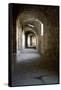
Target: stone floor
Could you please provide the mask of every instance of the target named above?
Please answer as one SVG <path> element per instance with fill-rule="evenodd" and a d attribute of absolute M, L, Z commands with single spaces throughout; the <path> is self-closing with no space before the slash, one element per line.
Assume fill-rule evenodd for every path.
<path fill-rule="evenodd" d="M 36 51 L 38 50 L 32 49 L 26 49 L 18 51 L 17 56 L 17 62 L 31 62 L 32 60 L 40 58 L 40 54 Z"/>
<path fill-rule="evenodd" d="M 44 67 L 44 68 L 40 66 L 44 66 L 45 64 L 46 63 L 43 64 L 44 61 L 42 59 L 40 55 L 36 50 L 32 49 L 25 49 L 17 53 L 17 59 L 16 57 L 17 61 L 15 67 L 12 74 L 12 86 L 16 86 L 31 85 L 39 85 L 54 84 L 58 84 L 59 82 L 58 74 L 56 71 L 55 72 L 53 68 L 52 70 L 48 68 L 53 67 L 51 66 L 47 68 Z"/>

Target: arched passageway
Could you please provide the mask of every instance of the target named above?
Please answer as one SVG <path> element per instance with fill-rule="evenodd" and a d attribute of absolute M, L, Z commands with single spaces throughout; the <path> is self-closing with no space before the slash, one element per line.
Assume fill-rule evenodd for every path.
<path fill-rule="evenodd" d="M 14 63 L 16 64 L 12 63 L 13 68 L 12 72 L 13 72 L 12 80 L 13 86 L 18 85 L 26 85 L 35 84 L 33 85 L 38 84 L 46 84 L 50 83 L 48 84 L 57 83 L 58 81 L 58 74 L 57 76 L 58 70 L 58 30 L 59 32 L 58 27 L 58 8 L 56 7 L 47 6 L 27 5 L 13 5 L 13 21 L 11 29 L 9 29 L 13 32 L 12 34 L 11 41 L 12 42 L 14 43 L 11 43 L 11 48 L 10 50 L 14 52 L 15 53 L 11 55 L 13 55 L 12 62 L 16 62 Z M 14 57 L 14 55 L 16 55 L 15 57 L 17 58 L 13 59 Z M 14 37 L 14 40 L 12 40 L 13 39 Z"/>
<path fill-rule="evenodd" d="M 34 32 L 33 32 L 30 30 L 26 31 L 23 31 L 22 34 L 22 43 L 23 49 L 28 48 L 32 48 L 36 49 L 37 45 L 37 37 Z"/>
<path fill-rule="evenodd" d="M 17 52 L 19 49 L 23 49 L 28 47 L 29 48 L 33 47 L 36 48 L 39 53 L 43 53 L 44 49 L 43 42 L 43 36 L 44 30 L 44 26 L 42 22 L 40 20 L 31 18 L 31 19 L 25 21 L 27 22 L 23 22 L 22 24 L 19 23 L 20 21 L 19 17 L 16 23 L 17 24 L 16 28 L 17 26 L 16 33 L 17 31 L 16 35 L 17 39 L 16 38 L 17 44 Z M 41 51 L 40 49 L 41 47 Z M 40 40 L 40 38 L 41 38 L 41 39 Z M 21 44 L 21 45 L 20 46 L 20 44 Z M 30 45 L 29 46 L 29 44 L 30 44 Z M 32 45 L 31 46 L 31 44 L 32 44 Z"/>
<path fill-rule="evenodd" d="M 18 52 L 19 52 L 23 51 L 24 53 L 24 49 L 28 50 L 26 52 L 28 51 L 28 54 L 32 49 L 32 53 L 34 50 L 34 55 L 37 50 L 37 58 L 39 56 L 40 59 L 40 53 L 43 53 L 44 49 L 43 40 L 44 26 L 42 22 L 36 18 L 27 18 L 26 16 L 25 22 L 23 19 L 21 22 L 22 17 L 21 19 L 21 15 L 17 18 L 16 27 L 17 28 L 16 31 L 17 31 L 16 35 L 17 39 L 16 38 L 17 44 L 17 58 L 18 56 Z M 31 58 L 29 56 L 28 60 Z M 30 56 L 32 55 L 28 55 Z M 26 14 L 27 16 L 27 13 Z M 33 55 L 32 56 L 33 58 Z"/>

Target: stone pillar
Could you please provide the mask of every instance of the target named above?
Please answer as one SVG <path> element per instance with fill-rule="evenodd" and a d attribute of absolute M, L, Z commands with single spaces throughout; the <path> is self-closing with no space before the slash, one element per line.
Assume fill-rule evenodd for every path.
<path fill-rule="evenodd" d="M 40 54 L 43 54 L 44 52 L 44 32 L 43 34 L 44 31 L 45 30 L 41 27 L 41 23 L 39 29 L 38 42 L 38 50 Z M 43 29 L 43 31 L 40 30 L 42 30 Z"/>
<path fill-rule="evenodd" d="M 22 29 L 20 25 L 19 20 L 17 20 L 16 27 L 16 50 L 17 52 L 21 50 L 22 48 Z"/>

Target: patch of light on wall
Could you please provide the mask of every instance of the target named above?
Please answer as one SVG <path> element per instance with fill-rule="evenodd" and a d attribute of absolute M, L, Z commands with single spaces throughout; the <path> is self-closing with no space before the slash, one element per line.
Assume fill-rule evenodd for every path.
<path fill-rule="evenodd" d="M 42 22 L 37 19 L 35 21 L 39 22 L 41 27 L 41 36 L 43 36 L 43 27 L 44 27 Z"/>
<path fill-rule="evenodd" d="M 23 30 L 22 37 L 22 46 L 24 50 L 25 47 L 25 37 L 24 32 Z"/>
<path fill-rule="evenodd" d="M 43 24 L 41 22 L 41 36 L 43 36 Z"/>
<path fill-rule="evenodd" d="M 28 25 L 28 26 L 33 27 L 35 27 L 33 25 L 29 24 Z"/>
<path fill-rule="evenodd" d="M 32 45 L 35 46 L 36 46 L 36 37 L 34 37 L 36 36 L 32 37 Z"/>
<path fill-rule="evenodd" d="M 28 34 L 28 38 L 27 41 L 29 47 L 30 45 L 30 36 Z"/>

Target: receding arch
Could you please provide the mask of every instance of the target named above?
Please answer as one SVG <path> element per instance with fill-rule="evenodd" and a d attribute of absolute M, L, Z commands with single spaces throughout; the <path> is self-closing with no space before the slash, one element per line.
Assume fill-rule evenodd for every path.
<path fill-rule="evenodd" d="M 45 44 L 44 40 L 47 41 L 43 38 L 45 37 L 44 34 L 46 31 L 44 30 L 47 23 L 47 20 L 43 13 L 41 11 L 40 15 L 36 14 L 36 11 L 35 13 L 29 12 L 28 11 L 24 13 L 24 12 L 18 14 L 16 22 L 19 22 L 19 26 L 21 29 L 21 34 L 23 30 L 27 27 L 31 28 L 31 32 L 32 30 L 35 34 L 37 38 L 37 48 L 38 52 L 44 53 Z M 22 49 L 22 44 L 21 47 Z M 42 18 L 43 16 L 43 20 Z M 24 17 L 24 15 L 25 15 L 25 16 Z M 40 16 L 40 17 L 39 18 L 39 16 Z M 18 25 L 17 24 L 17 26 L 18 26 Z M 46 30 L 47 30 L 47 29 L 46 28 Z M 22 39 L 22 38 L 21 37 L 21 39 Z M 18 45 L 17 44 L 17 46 L 18 46 Z"/>
<path fill-rule="evenodd" d="M 22 31 L 22 43 L 23 49 L 26 48 L 25 43 L 26 43 L 25 38 L 25 33 L 28 33 L 30 35 L 28 36 L 33 35 L 34 35 L 36 40 L 36 48 L 38 51 L 38 40 L 37 33 L 31 29 L 26 30 L 28 29 Z"/>

